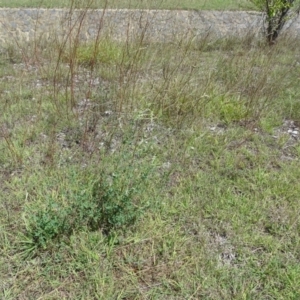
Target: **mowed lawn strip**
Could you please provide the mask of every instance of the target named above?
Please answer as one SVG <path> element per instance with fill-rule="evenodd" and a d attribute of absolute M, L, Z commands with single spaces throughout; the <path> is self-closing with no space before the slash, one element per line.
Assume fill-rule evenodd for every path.
<path fill-rule="evenodd" d="M 139 9 L 170 9 L 174 10 L 179 9 L 194 10 L 241 10 L 254 9 L 249 0 L 175 0 L 150 0 L 146 1 L 134 0 L 119 0 L 105 1 L 101 0 L 89 1 L 77 1 L 72 2 L 78 7 L 84 7 L 89 6 L 93 8 L 118 8 L 122 9 L 126 8 Z M 56 8 L 69 7 L 71 2 L 70 0 L 51 0 L 47 1 L 35 0 L 0 0 L 0 7 L 19 8 L 36 8 L 40 7 L 45 8 Z"/>

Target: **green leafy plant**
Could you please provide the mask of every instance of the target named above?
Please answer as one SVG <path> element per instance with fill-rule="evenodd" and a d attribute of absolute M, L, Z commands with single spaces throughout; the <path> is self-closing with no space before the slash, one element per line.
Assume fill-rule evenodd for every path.
<path fill-rule="evenodd" d="M 97 43 L 92 43 L 80 46 L 77 50 L 77 59 L 79 64 L 87 66 L 90 66 L 96 63 L 112 64 L 116 64 L 121 62 L 122 58 L 122 52 L 123 54 L 122 46 L 116 42 L 111 41 L 107 39 L 106 40 L 102 40 Z"/>
<path fill-rule="evenodd" d="M 54 203 L 50 202 L 44 211 L 39 211 L 34 215 L 32 216 L 30 228 L 28 230 L 28 235 L 32 241 L 36 248 L 46 248 L 49 241 L 59 237 L 63 235 L 69 234 L 72 230 L 70 222 L 68 220 L 68 210 L 64 209 L 60 209 L 59 203 Z"/>
<path fill-rule="evenodd" d="M 245 103 L 243 100 L 238 98 L 236 99 L 232 98 L 234 99 L 230 99 L 226 100 L 222 99 L 220 105 L 220 114 L 221 120 L 222 120 L 226 123 L 230 123 L 234 121 L 238 121 L 242 120 L 247 117 L 247 109 Z"/>
<path fill-rule="evenodd" d="M 133 200 L 136 193 L 137 195 L 137 187 L 133 186 L 122 186 L 120 174 L 113 174 L 112 177 L 111 183 L 101 179 L 95 183 L 93 190 L 93 197 L 97 203 L 97 210 L 99 213 L 99 218 L 90 218 L 90 226 L 94 228 L 101 225 L 106 233 L 109 233 L 112 229 L 123 226 L 133 224 L 137 218 L 140 212 L 140 209 L 134 205 Z"/>

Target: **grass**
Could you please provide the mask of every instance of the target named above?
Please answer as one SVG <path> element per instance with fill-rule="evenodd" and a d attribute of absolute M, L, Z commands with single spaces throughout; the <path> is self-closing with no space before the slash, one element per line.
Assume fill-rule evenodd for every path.
<path fill-rule="evenodd" d="M 140 37 L 135 41 L 122 43 L 100 36 L 96 41 L 86 44 L 68 37 L 68 43 L 50 43 L 39 40 L 32 44 L 4 45 L 0 57 L 0 191 L 0 299 L 298 299 L 300 274 L 299 253 L 299 177 L 299 137 L 295 132 L 300 123 L 299 104 L 299 41 L 283 37 L 271 49 L 261 41 L 249 37 L 226 40 L 178 40 L 168 44 L 148 43 Z"/>
<path fill-rule="evenodd" d="M 243 0 L 188 0 L 184 1 L 174 0 L 150 0 L 146 1 L 130 0 L 123 1 L 119 0 L 106 1 L 104 0 L 95 0 L 93 6 L 95 8 L 103 8 L 107 6 L 109 8 L 129 8 L 152 9 L 186 9 L 209 10 L 234 10 L 253 9 L 253 7 L 248 0 Z M 70 0 L 51 0 L 47 1 L 39 0 L 0 0 L 0 7 L 8 7 L 12 8 L 27 7 L 43 7 L 47 8 L 60 7 L 69 7 L 70 3 Z M 81 1 L 76 0 L 76 5 L 79 7 L 85 6 L 87 1 Z"/>

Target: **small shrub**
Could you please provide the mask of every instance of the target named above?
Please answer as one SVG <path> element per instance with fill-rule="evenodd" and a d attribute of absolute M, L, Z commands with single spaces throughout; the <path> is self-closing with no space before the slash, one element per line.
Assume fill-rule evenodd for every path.
<path fill-rule="evenodd" d="M 31 252 L 38 249 L 47 249 L 51 242 L 56 241 L 60 241 L 67 238 L 75 232 L 82 230 L 87 230 L 92 231 L 101 229 L 104 234 L 108 234 L 113 230 L 134 224 L 140 214 L 143 210 L 134 204 L 135 197 L 146 179 L 147 175 L 140 176 L 141 179 L 132 184 L 126 180 L 131 177 L 125 172 L 111 176 L 106 174 L 95 180 L 91 185 L 92 178 L 89 176 L 87 182 L 81 182 L 80 187 L 73 191 L 62 191 L 60 195 L 49 195 L 46 205 L 43 209 L 39 209 L 35 212 L 28 214 L 26 236 L 26 248 L 24 252 Z"/>
<path fill-rule="evenodd" d="M 266 23 L 265 34 L 269 45 L 273 45 L 275 42 L 287 21 L 293 17 L 297 14 L 299 14 L 299 9 L 300 9 L 298 0 L 250 0 L 255 6 L 265 14 L 265 19 Z"/>

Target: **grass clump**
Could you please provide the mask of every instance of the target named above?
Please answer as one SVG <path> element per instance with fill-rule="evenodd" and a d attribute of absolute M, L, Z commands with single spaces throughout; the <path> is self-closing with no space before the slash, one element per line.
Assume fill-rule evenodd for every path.
<path fill-rule="evenodd" d="M 119 43 L 108 40 L 104 40 L 96 44 L 92 44 L 84 46 L 79 47 L 76 54 L 78 63 L 87 66 L 95 64 L 104 64 L 113 65 L 120 64 L 122 60 L 123 50 L 122 52 L 122 47 Z"/>

